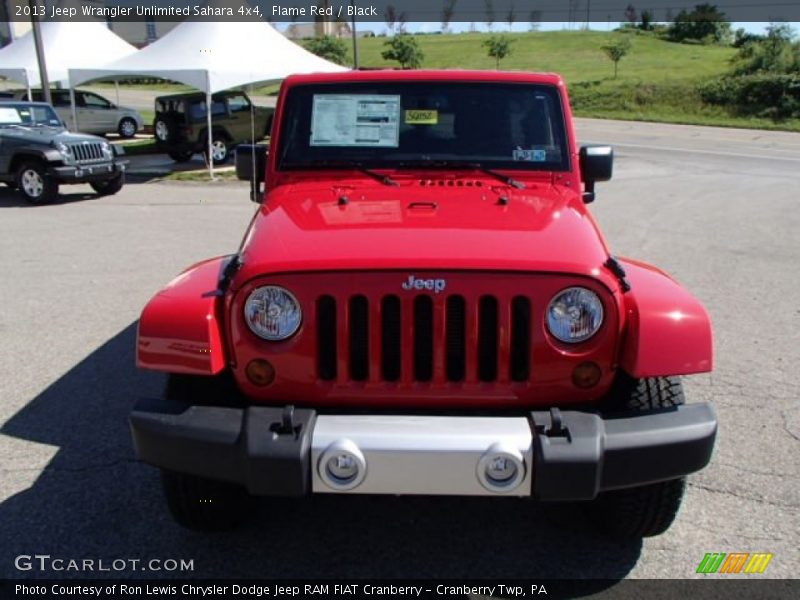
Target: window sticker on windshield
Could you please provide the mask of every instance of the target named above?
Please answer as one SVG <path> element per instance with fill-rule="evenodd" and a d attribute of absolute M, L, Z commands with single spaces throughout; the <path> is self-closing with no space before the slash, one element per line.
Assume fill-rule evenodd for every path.
<path fill-rule="evenodd" d="M 517 161 L 532 162 L 546 162 L 547 158 L 546 150 L 542 149 L 527 149 L 517 148 L 513 150 L 513 160 Z"/>
<path fill-rule="evenodd" d="M 0 123 L 21 123 L 22 121 L 21 117 L 16 108 L 0 108 Z"/>
<path fill-rule="evenodd" d="M 400 95 L 316 94 L 313 96 L 311 146 L 376 147 L 399 147 Z"/>
<path fill-rule="evenodd" d="M 413 125 L 434 125 L 438 124 L 438 110 L 405 110 L 405 123 Z"/>

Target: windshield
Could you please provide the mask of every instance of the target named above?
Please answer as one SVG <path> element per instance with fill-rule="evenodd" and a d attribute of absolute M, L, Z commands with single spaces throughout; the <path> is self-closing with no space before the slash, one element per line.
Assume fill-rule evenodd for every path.
<path fill-rule="evenodd" d="M 386 167 L 395 168 L 424 166 L 500 168 L 504 169 L 561 171 L 570 169 L 562 109 L 557 88 L 548 85 L 483 83 L 413 82 L 403 81 L 305 85 L 291 89 L 285 104 L 278 169 L 294 169 L 314 166 L 345 167 L 352 165 L 375 168 Z"/>
<path fill-rule="evenodd" d="M 4 103 L 0 105 L 0 126 L 16 125 L 27 126 L 49 125 L 50 126 L 62 126 L 61 121 L 51 106 L 47 105 L 19 104 L 12 104 Z"/>

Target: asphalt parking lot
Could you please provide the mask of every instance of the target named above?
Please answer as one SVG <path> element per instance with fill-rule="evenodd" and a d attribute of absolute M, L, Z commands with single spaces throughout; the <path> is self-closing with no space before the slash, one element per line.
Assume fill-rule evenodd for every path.
<path fill-rule="evenodd" d="M 770 552 L 775 555 L 763 577 L 796 577 L 800 559 L 800 413 L 795 376 L 800 359 L 800 215 L 797 192 L 800 135 L 580 120 L 578 126 L 582 140 L 617 144 L 616 179 L 599 187 L 594 212 L 614 253 L 649 261 L 668 271 L 707 305 L 715 325 L 716 366 L 715 373 L 686 379 L 688 401 L 712 400 L 720 418 L 720 433 L 711 467 L 692 478 L 679 519 L 668 534 L 639 543 L 621 543 L 596 536 L 575 506 L 545 506 L 512 499 L 326 497 L 294 502 L 266 502 L 249 529 L 210 537 L 181 530 L 166 514 L 155 470 L 134 461 L 125 418 L 136 396 L 159 394 L 162 376 L 134 368 L 135 322 L 142 307 L 157 289 L 193 261 L 234 250 L 254 209 L 244 184 L 130 183 L 115 197 L 97 199 L 84 187 L 65 187 L 61 203 L 42 207 L 26 207 L 9 188 L 0 188 L 0 531 L 0 577 L 60 575 L 15 570 L 15 556 L 43 554 L 70 559 L 194 559 L 194 577 L 421 577 L 454 578 L 505 577 L 690 578 L 706 552 Z M 161 573 L 130 571 L 123 576 L 157 576 Z"/>

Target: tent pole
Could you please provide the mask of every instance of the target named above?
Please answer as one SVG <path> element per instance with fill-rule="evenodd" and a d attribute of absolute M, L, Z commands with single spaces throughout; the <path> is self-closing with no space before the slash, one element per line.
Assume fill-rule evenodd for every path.
<path fill-rule="evenodd" d="M 116 96 L 116 102 L 118 108 L 120 104 L 119 91 L 119 82 L 116 78 L 114 81 L 115 82 Z"/>
<path fill-rule="evenodd" d="M 70 95 L 71 113 L 73 125 L 72 132 L 78 132 L 77 114 L 76 110 L 75 93 L 74 87 L 71 79 L 69 80 L 70 86 Z"/>
<path fill-rule="evenodd" d="M 35 13 L 35 6 L 33 0 L 28 1 L 31 12 L 31 22 L 37 60 L 40 74 L 40 84 L 42 89 L 44 101 L 52 105 L 52 100 L 50 92 L 43 46 L 41 35 L 39 20 Z"/>
<path fill-rule="evenodd" d="M 206 91 L 207 117 L 207 156 L 210 180 L 214 180 L 214 171 L 212 149 L 212 143 L 213 139 L 212 130 L 212 95 L 210 91 Z"/>
<path fill-rule="evenodd" d="M 33 101 L 31 88 L 30 81 L 28 74 L 27 67 L 25 70 L 25 80 L 27 92 L 27 98 L 29 102 Z"/>

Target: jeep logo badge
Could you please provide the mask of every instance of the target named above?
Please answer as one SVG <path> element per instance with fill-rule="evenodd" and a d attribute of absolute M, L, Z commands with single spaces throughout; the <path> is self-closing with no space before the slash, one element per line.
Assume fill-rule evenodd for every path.
<path fill-rule="evenodd" d="M 446 282 L 444 279 L 417 279 L 414 275 L 410 275 L 407 280 L 400 285 L 403 289 L 408 291 L 413 290 L 430 290 L 437 294 L 445 290 Z"/>

